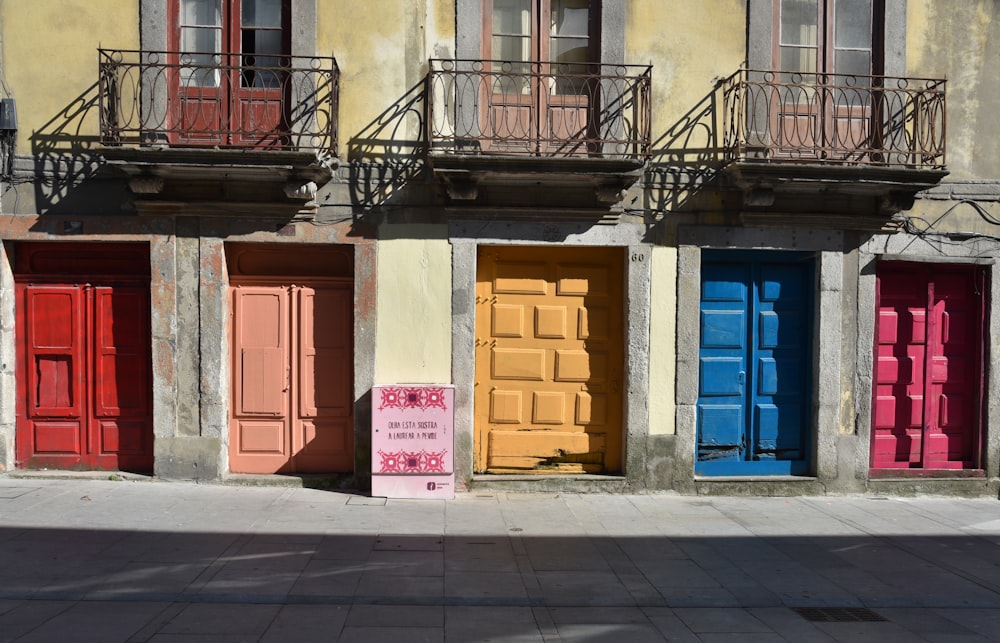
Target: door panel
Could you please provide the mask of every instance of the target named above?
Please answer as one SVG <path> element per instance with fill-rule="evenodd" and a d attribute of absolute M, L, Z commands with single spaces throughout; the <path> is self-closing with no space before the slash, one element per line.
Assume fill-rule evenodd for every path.
<path fill-rule="evenodd" d="M 25 283 L 19 275 L 17 300 L 23 304 L 18 315 L 19 335 L 25 338 L 19 346 L 22 353 L 25 413 L 18 423 L 16 452 L 19 466 L 144 471 L 152 470 L 152 394 L 150 368 L 149 290 L 145 285 L 97 285 Z"/>
<path fill-rule="evenodd" d="M 93 379 L 91 425 L 88 431 L 91 442 L 90 450 L 101 464 L 98 468 L 116 468 L 120 463 L 132 460 L 141 463 L 152 450 L 151 420 L 152 414 L 152 392 L 150 366 L 150 319 L 148 291 L 143 288 L 123 286 L 108 287 L 96 286 L 90 292 L 93 303 Z"/>
<path fill-rule="evenodd" d="M 289 372 L 288 353 L 288 332 L 289 314 L 287 293 L 284 289 L 257 288 L 248 287 L 239 289 L 235 301 L 236 339 L 239 349 L 237 402 L 238 416 L 266 415 L 282 417 L 286 415 Z"/>
<path fill-rule="evenodd" d="M 702 267 L 701 342 L 699 364 L 698 443 L 698 458 L 700 462 L 723 461 L 741 462 L 745 459 L 747 422 L 745 404 L 748 355 L 748 330 L 750 266 L 734 264 L 704 263 Z"/>
<path fill-rule="evenodd" d="M 876 469 L 970 469 L 979 467 L 980 422 L 982 397 L 983 304 L 985 277 L 979 268 L 883 264 L 879 265 L 874 377 L 872 467 Z"/>
<path fill-rule="evenodd" d="M 808 470 L 809 367 L 811 262 L 799 260 L 783 261 L 781 257 L 759 253 L 742 253 L 737 257 L 708 252 L 702 266 L 702 286 L 699 371 L 698 428 L 696 474 L 707 475 L 798 474 Z"/>
<path fill-rule="evenodd" d="M 353 300 L 349 283 L 314 284 L 306 286 L 293 285 L 240 285 L 233 288 L 233 336 L 234 374 L 234 399 L 230 441 L 230 470 L 243 473 L 314 472 L 350 471 L 353 467 L 352 375 L 353 371 Z"/>
<path fill-rule="evenodd" d="M 290 369 L 289 334 L 290 313 L 287 289 L 282 287 L 264 287 L 242 286 L 234 290 L 234 310 L 233 353 L 236 360 L 233 378 L 237 384 L 234 391 L 235 435 L 231 437 L 230 470 L 247 473 L 274 473 L 287 466 L 290 456 L 288 405 Z"/>
<path fill-rule="evenodd" d="M 621 466 L 621 376 L 624 361 L 622 319 L 622 252 L 616 249 L 492 248 L 481 251 L 477 280 L 477 344 L 475 409 L 477 450 L 475 466 L 477 471 L 546 473 L 619 471 Z"/>
<path fill-rule="evenodd" d="M 349 471 L 353 469 L 352 373 L 353 369 L 353 301 L 349 287 L 304 287 L 298 291 L 300 310 L 298 391 L 299 395 L 298 414 L 294 433 L 295 469 L 302 472 Z"/>
<path fill-rule="evenodd" d="M 99 287 L 94 289 L 96 321 L 95 328 L 95 353 L 96 367 L 95 390 L 95 416 L 100 417 L 143 417 L 148 414 L 151 407 L 148 359 L 146 354 L 148 347 L 147 339 L 149 323 L 148 300 L 142 288 L 113 288 Z"/>

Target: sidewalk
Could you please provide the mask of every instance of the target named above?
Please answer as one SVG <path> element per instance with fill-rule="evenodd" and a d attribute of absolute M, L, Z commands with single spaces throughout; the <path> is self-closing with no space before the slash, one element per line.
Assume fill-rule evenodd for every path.
<path fill-rule="evenodd" d="M 258 488 L 152 482 L 0 478 L 0 641 L 581 641 L 851 641 L 1000 641 L 1000 501 L 975 499 L 772 498 L 483 493 L 462 494 L 452 501 L 389 500 L 304 488 Z"/>

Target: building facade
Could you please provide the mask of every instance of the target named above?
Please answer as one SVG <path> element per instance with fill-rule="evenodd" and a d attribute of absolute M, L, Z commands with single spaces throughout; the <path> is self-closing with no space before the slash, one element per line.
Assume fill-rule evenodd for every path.
<path fill-rule="evenodd" d="M 1000 359 L 996 262 L 1000 241 L 1000 147 L 991 135 L 1000 92 L 989 63 L 999 57 L 1000 6 L 988 0 L 715 0 L 703 3 L 663 0 L 107 0 L 34 3 L 0 0 L 0 144 L 3 148 L 0 280 L 0 465 L 3 470 L 119 470 L 184 481 L 309 475 L 365 490 L 372 473 L 372 388 L 377 385 L 436 384 L 454 386 L 454 468 L 459 488 L 810 494 L 838 492 L 997 494 L 1000 487 L 1000 383 L 990 367 Z"/>

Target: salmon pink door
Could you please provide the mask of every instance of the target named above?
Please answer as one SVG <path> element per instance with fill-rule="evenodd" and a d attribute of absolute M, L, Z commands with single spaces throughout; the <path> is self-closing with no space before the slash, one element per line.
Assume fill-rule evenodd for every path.
<path fill-rule="evenodd" d="M 878 266 L 876 311 L 872 457 L 871 464 L 874 470 L 927 469 L 949 470 L 981 468 L 981 434 L 983 377 L 985 270 L 974 266 L 946 266 L 926 264 L 883 263 Z"/>
<path fill-rule="evenodd" d="M 233 320 L 232 332 L 233 386 L 230 434 L 230 471 L 242 473 L 298 473 L 345 472 L 353 470 L 352 372 L 353 300 L 350 280 L 319 280 L 306 285 L 259 282 L 235 284 L 232 290 Z"/>
<path fill-rule="evenodd" d="M 115 245 L 23 244 L 17 248 L 18 409 L 16 454 L 18 467 L 37 468 L 121 470 L 143 472 L 152 471 L 152 406 L 148 256 L 145 247 Z M 106 274 L 124 268 L 147 276 Z"/>

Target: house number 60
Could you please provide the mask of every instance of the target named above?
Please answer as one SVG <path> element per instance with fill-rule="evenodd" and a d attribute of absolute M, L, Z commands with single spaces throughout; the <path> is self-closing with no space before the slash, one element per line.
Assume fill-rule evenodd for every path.
<path fill-rule="evenodd" d="M 631 261 L 634 262 L 644 262 L 646 256 L 642 253 L 632 253 L 631 256 Z"/>

